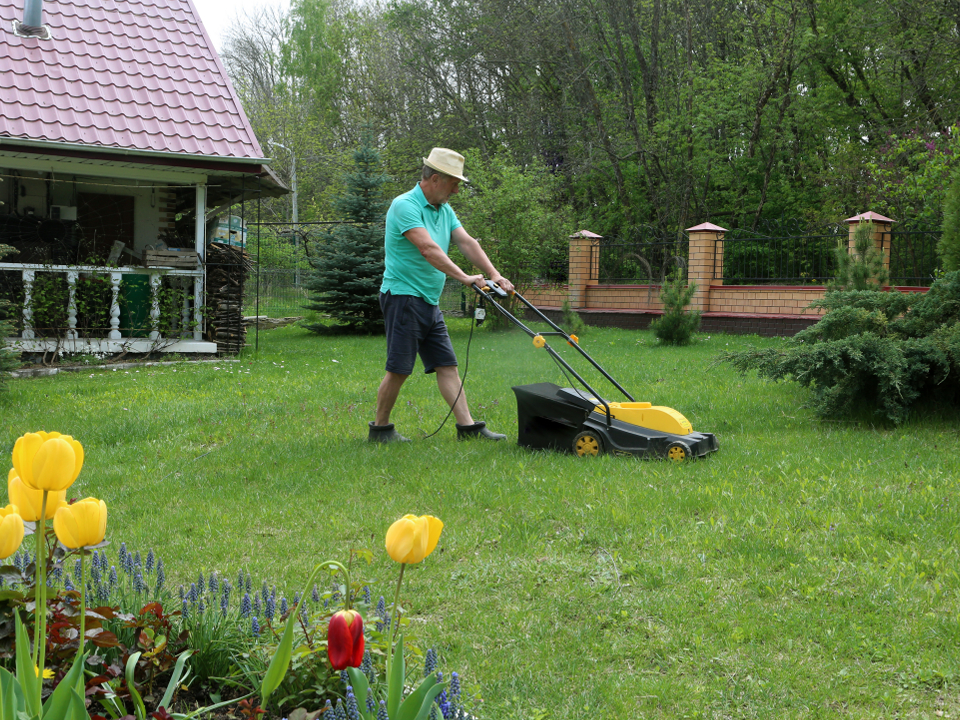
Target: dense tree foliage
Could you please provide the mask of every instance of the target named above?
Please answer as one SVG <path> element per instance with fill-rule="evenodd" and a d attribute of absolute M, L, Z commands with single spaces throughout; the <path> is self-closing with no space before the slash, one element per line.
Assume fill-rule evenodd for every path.
<path fill-rule="evenodd" d="M 300 161 L 303 217 L 330 217 L 331 189 L 365 121 L 374 125 L 388 173 L 400 183 L 387 191 L 400 191 L 416 179 L 421 157 L 436 145 L 471 151 L 485 163 L 509 156 L 520 171 L 551 174 L 551 207 L 570 209 L 578 225 L 605 235 L 629 236 L 635 227 L 651 224 L 674 230 L 708 219 L 728 227 L 754 227 L 766 217 L 834 221 L 871 208 L 900 220 L 919 218 L 939 223 L 944 190 L 960 156 L 957 123 L 960 100 L 960 12 L 954 4 L 931 0 L 787 0 L 783 3 L 656 0 L 297 0 L 287 14 L 237 26 L 225 50 L 225 61 L 258 133 L 294 148 Z M 277 153 L 284 172 L 289 159 Z"/>

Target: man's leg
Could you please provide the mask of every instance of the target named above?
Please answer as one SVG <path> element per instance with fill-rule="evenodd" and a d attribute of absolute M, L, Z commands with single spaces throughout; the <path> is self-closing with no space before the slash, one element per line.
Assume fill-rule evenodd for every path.
<path fill-rule="evenodd" d="M 410 376 L 387 371 L 378 389 L 375 422 L 376 426 L 384 426 L 389 424 L 390 415 L 395 404 L 402 386 Z"/>
<path fill-rule="evenodd" d="M 461 382 L 457 366 L 437 366 L 435 370 L 439 389 L 448 406 L 453 407 L 453 413 L 458 425 L 473 425 L 474 421 L 469 411 L 465 395 L 465 391 L 461 391 Z"/>

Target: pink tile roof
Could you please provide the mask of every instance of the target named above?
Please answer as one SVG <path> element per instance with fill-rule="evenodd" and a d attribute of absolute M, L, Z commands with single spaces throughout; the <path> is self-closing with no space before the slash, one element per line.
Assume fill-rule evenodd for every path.
<path fill-rule="evenodd" d="M 872 211 L 867 211 L 869 212 L 859 214 L 845 220 L 849 223 L 860 222 L 871 222 L 892 223 L 897 221 L 881 215 Z"/>
<path fill-rule="evenodd" d="M 0 0 L 0 138 L 52 141 L 89 146 L 212 157 L 262 159 L 264 155 L 191 0 L 46 0 L 43 5 L 43 23 L 49 27 L 53 39 L 21 38 L 12 33 L 12 20 L 23 20 L 23 0 Z"/>
<path fill-rule="evenodd" d="M 726 232 L 726 229 L 709 222 L 705 222 L 703 223 L 686 229 L 686 232 L 703 232 L 707 231 L 718 232 Z"/>

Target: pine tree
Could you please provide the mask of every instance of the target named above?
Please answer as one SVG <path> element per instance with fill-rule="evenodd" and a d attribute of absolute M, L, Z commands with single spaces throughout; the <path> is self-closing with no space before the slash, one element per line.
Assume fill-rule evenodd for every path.
<path fill-rule="evenodd" d="M 685 309 L 695 295 L 697 287 L 696 283 L 686 284 L 682 271 L 677 271 L 673 277 L 666 279 L 661 288 L 660 298 L 664 309 L 664 314 L 649 325 L 657 338 L 663 343 L 669 345 L 686 345 L 691 342 L 693 334 L 700 327 L 701 315 L 699 310 L 688 312 Z"/>
<path fill-rule="evenodd" d="M 334 206 L 344 223 L 333 228 L 323 240 L 314 245 L 310 263 L 313 269 L 304 284 L 311 296 L 307 307 L 331 318 L 337 323 L 332 326 L 319 323 L 306 326 L 309 330 L 320 333 L 347 333 L 351 332 L 378 333 L 383 331 L 383 320 L 378 301 L 384 266 L 384 223 L 386 203 L 382 199 L 381 188 L 388 178 L 381 171 L 381 158 L 368 131 L 353 155 L 355 170 L 343 176 L 347 191 L 335 200 Z"/>
<path fill-rule="evenodd" d="M 938 245 L 938 251 L 942 259 L 943 270 L 947 272 L 960 270 L 960 173 L 955 173 L 953 180 L 947 191 L 944 202 L 944 218 L 941 238 Z"/>
<path fill-rule="evenodd" d="M 853 252 L 848 252 L 847 243 L 842 241 L 835 250 L 837 266 L 836 277 L 828 283 L 828 290 L 872 290 L 882 288 L 889 281 L 889 274 L 884 265 L 884 253 L 876 248 L 873 239 L 874 225 L 869 223 L 859 223 L 855 231 Z"/>

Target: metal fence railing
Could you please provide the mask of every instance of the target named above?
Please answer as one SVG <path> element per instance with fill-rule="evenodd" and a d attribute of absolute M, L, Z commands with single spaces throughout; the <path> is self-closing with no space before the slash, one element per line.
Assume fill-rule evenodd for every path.
<path fill-rule="evenodd" d="M 824 284 L 835 276 L 837 268 L 835 250 L 839 244 L 846 244 L 848 235 L 846 227 L 829 226 L 827 233 L 813 234 L 802 234 L 773 237 L 739 229 L 728 231 L 723 240 L 722 270 L 718 267 L 715 272 L 716 279 L 721 279 L 725 285 L 749 285 L 780 284 L 787 285 Z"/>
<path fill-rule="evenodd" d="M 901 286 L 929 286 L 934 282 L 935 276 L 942 266 L 937 251 L 937 247 L 941 235 L 940 231 L 907 230 L 885 233 L 882 242 L 884 252 L 889 255 L 890 284 Z"/>
<path fill-rule="evenodd" d="M 592 262 L 597 274 L 597 279 L 600 284 L 636 284 L 647 285 L 660 284 L 678 268 L 686 275 L 689 255 L 689 238 L 681 233 L 676 239 L 650 238 L 635 242 L 625 242 L 618 240 L 602 240 L 595 246 Z"/>
<path fill-rule="evenodd" d="M 308 299 L 308 294 L 303 284 L 303 277 L 302 273 L 298 284 L 298 272 L 294 269 L 261 269 L 252 273 L 248 281 L 248 291 L 245 295 L 244 314 L 248 316 L 288 317 L 304 315 L 306 311 L 304 307 Z"/>

